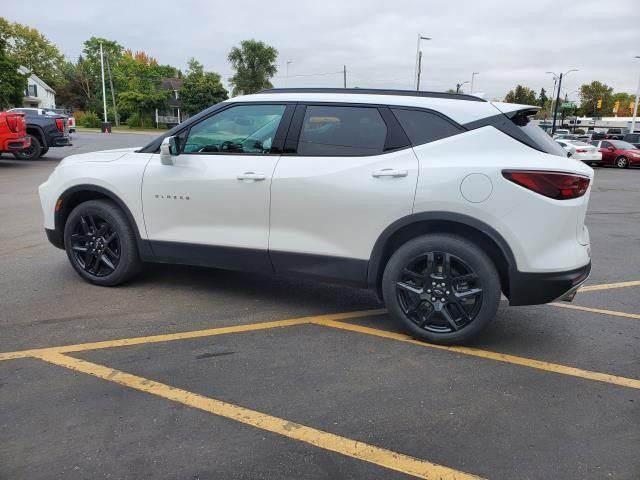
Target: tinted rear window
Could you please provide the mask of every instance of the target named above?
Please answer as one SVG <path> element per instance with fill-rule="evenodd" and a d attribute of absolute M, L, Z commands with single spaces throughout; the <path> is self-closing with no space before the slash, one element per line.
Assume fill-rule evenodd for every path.
<path fill-rule="evenodd" d="M 530 120 L 524 125 L 517 125 L 523 132 L 526 135 L 543 151 L 547 153 L 565 157 L 567 156 L 567 152 L 541 128 Z"/>
<path fill-rule="evenodd" d="M 383 152 L 387 133 L 387 127 L 377 108 L 371 107 L 329 106 L 307 106 L 297 150 L 298 155 L 311 156 L 362 156 L 379 154 Z"/>
<path fill-rule="evenodd" d="M 423 144 L 444 138 L 458 134 L 463 130 L 440 116 L 426 111 L 401 109 L 392 108 L 392 111 L 398 120 L 413 145 L 418 145 Z"/>

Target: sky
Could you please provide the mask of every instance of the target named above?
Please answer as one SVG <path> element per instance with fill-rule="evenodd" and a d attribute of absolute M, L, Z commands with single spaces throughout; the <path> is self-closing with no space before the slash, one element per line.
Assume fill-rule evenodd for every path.
<path fill-rule="evenodd" d="M 620 91 L 635 93 L 640 74 L 640 41 L 640 0 L 584 0 L 576 1 L 542 0 L 447 0 L 350 0 L 282 1 L 248 0 L 228 1 L 186 0 L 163 2 L 158 0 L 56 1 L 32 0 L 27 9 L 22 2 L 3 0 L 0 15 L 11 21 L 27 24 L 40 30 L 70 59 L 76 60 L 86 39 L 96 36 L 115 40 L 134 51 L 142 50 L 164 63 L 186 70 L 187 58 L 194 57 L 209 70 L 221 74 L 225 82 L 233 72 L 226 58 L 229 50 L 245 39 L 261 40 L 278 49 L 278 72 L 272 83 L 278 87 L 342 87 L 342 68 L 347 67 L 347 86 L 366 88 L 413 88 L 418 34 L 432 38 L 422 41 L 422 90 L 442 91 L 471 80 L 472 72 L 476 72 L 474 92 L 484 92 L 487 99 L 500 99 L 518 83 L 538 91 L 544 87 L 550 96 L 554 79 L 547 71 L 559 73 L 574 69 L 563 81 L 561 94 L 577 100 L 579 86 L 597 79 Z M 469 83 L 461 88 L 469 93 Z"/>

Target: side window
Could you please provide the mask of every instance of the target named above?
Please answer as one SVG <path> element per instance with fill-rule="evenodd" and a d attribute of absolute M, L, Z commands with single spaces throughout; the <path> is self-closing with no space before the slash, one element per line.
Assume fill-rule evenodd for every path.
<path fill-rule="evenodd" d="M 204 120 L 190 128 L 182 149 L 183 153 L 269 154 L 274 137 L 285 109 L 285 105 L 268 105 L 248 104 L 231 107 Z"/>
<path fill-rule="evenodd" d="M 600 148 L 609 148 L 613 146 L 610 142 L 608 142 L 602 141 Z"/>
<path fill-rule="evenodd" d="M 590 142 L 591 144 L 592 145 L 596 147 L 598 147 L 600 142 L 598 141 L 592 141 Z"/>
<path fill-rule="evenodd" d="M 433 113 L 417 110 L 392 108 L 392 111 L 398 120 L 413 145 L 420 145 L 458 134 L 464 131 L 452 123 Z"/>
<path fill-rule="evenodd" d="M 307 106 L 297 149 L 298 155 L 309 156 L 363 156 L 379 154 L 383 152 L 387 131 L 386 125 L 377 108 L 371 107 L 336 106 Z"/>

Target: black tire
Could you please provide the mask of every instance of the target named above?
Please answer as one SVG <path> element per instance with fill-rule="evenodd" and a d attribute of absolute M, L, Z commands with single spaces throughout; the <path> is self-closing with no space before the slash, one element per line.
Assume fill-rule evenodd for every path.
<path fill-rule="evenodd" d="M 105 200 L 90 200 L 75 207 L 69 215 L 65 224 L 64 233 L 65 250 L 72 265 L 79 275 L 86 280 L 94 284 L 104 286 L 113 286 L 121 284 L 135 276 L 141 269 L 142 263 L 138 255 L 136 237 L 133 227 L 122 210 L 112 203 Z"/>
<path fill-rule="evenodd" d="M 26 135 L 31 138 L 31 143 L 28 148 L 18 152 L 14 152 L 14 158 L 22 160 L 35 160 L 39 158 L 43 153 L 43 149 L 42 144 L 38 138 L 38 137 L 31 135 Z"/>
<path fill-rule="evenodd" d="M 629 163 L 627 158 L 623 156 L 620 156 L 616 158 L 616 160 L 615 165 L 619 168 L 627 168 L 629 167 Z"/>
<path fill-rule="evenodd" d="M 449 345 L 467 342 L 479 334 L 493 320 L 500 302 L 501 292 L 500 279 L 495 266 L 484 251 L 472 243 L 459 237 L 446 234 L 435 234 L 418 237 L 406 243 L 396 250 L 388 261 L 383 275 L 382 290 L 384 301 L 391 316 L 412 336 L 432 343 Z"/>
<path fill-rule="evenodd" d="M 45 147 L 47 148 L 43 148 L 41 153 L 40 156 L 41 157 L 45 155 L 49 150 L 49 147 Z"/>

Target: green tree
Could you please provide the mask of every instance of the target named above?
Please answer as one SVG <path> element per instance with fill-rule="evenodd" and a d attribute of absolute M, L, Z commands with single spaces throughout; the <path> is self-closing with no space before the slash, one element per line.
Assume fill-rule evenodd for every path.
<path fill-rule="evenodd" d="M 56 89 L 56 105 L 72 110 L 86 110 L 91 96 L 88 88 L 84 88 L 86 80 L 83 76 L 82 65 L 83 59 L 81 57 L 76 64 L 67 61 L 63 66 L 61 70 L 63 81 Z"/>
<path fill-rule="evenodd" d="M 54 87 L 61 83 L 62 77 L 60 69 L 64 63 L 64 57 L 56 46 L 41 33 L 37 29 L 17 23 L 10 23 L 4 18 L 0 16 L 0 36 L 6 39 L 8 56 Z"/>
<path fill-rule="evenodd" d="M 538 98 L 538 105 L 542 108 L 544 108 L 547 102 L 548 98 L 546 92 L 547 91 L 543 88 L 542 87 L 539 95 Z"/>
<path fill-rule="evenodd" d="M 21 105 L 24 94 L 27 87 L 27 80 L 26 76 L 18 72 L 18 62 L 7 55 L 7 43 L 5 39 L 0 36 L 0 109 L 2 109 Z"/>
<path fill-rule="evenodd" d="M 631 102 L 635 101 L 635 97 L 628 93 L 619 92 L 613 94 L 612 99 L 612 111 L 611 115 L 614 115 L 620 117 L 632 116 L 634 110 L 630 106 Z M 616 102 L 619 102 L 617 112 L 613 112 Z"/>
<path fill-rule="evenodd" d="M 183 110 L 191 115 L 199 112 L 210 106 L 220 102 L 228 98 L 228 93 L 221 83 L 221 77 L 217 73 L 209 72 L 204 72 L 203 66 L 192 57 L 188 62 L 188 72 L 183 78 L 179 91 L 179 95 Z"/>
<path fill-rule="evenodd" d="M 128 122 L 130 126 L 148 126 L 152 121 L 152 114 L 156 108 L 161 110 L 167 107 L 167 101 L 170 95 L 169 91 L 159 89 L 163 78 L 176 76 L 177 70 L 169 65 L 159 65 L 156 59 L 143 52 L 134 52 L 125 49 L 121 58 L 113 69 L 114 78 L 117 86 L 115 87 L 118 92 L 118 110 L 126 116 L 135 114 L 134 122 Z"/>
<path fill-rule="evenodd" d="M 233 87 L 233 95 L 256 93 L 261 90 L 272 87 L 270 80 L 277 71 L 277 59 L 278 51 L 273 47 L 266 45 L 263 41 L 249 40 L 245 40 L 241 42 L 240 47 L 233 47 L 228 56 L 228 60 L 232 65 L 235 71 L 235 75 L 229 80 Z"/>
<path fill-rule="evenodd" d="M 517 85 L 516 88 L 508 92 L 504 99 L 504 101 L 508 103 L 512 103 L 530 105 L 537 105 L 538 103 L 535 92 L 527 86 Z"/>
<path fill-rule="evenodd" d="M 592 81 L 591 83 L 582 85 L 580 88 L 580 94 L 581 106 L 580 110 L 582 115 L 589 116 L 610 116 L 613 105 L 613 88 L 610 87 L 598 81 Z M 597 108 L 597 104 L 598 100 L 602 100 L 602 105 L 600 109 Z"/>

